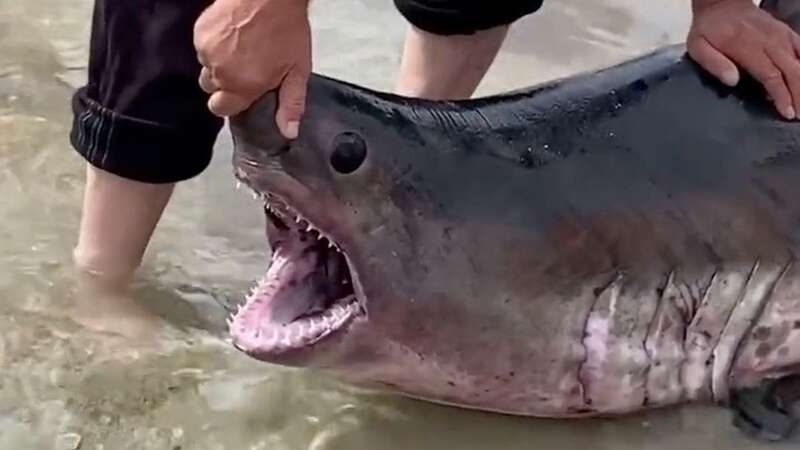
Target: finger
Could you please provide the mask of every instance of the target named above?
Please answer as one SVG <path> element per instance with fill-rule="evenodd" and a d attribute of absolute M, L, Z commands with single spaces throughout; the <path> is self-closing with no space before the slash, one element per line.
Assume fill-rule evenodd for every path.
<path fill-rule="evenodd" d="M 245 110 L 252 102 L 252 101 L 238 94 L 227 91 L 217 91 L 210 96 L 208 103 L 209 110 L 214 114 L 220 117 L 229 117 Z"/>
<path fill-rule="evenodd" d="M 296 139 L 299 129 L 299 123 L 305 110 L 305 106 L 308 80 L 310 71 L 305 69 L 294 69 L 287 74 L 279 88 L 278 97 L 278 109 L 276 115 L 276 123 L 282 134 L 288 139 Z"/>
<path fill-rule="evenodd" d="M 725 84 L 729 86 L 734 86 L 739 83 L 740 75 L 737 66 L 727 57 L 710 44 L 705 37 L 699 36 L 688 41 L 687 45 L 687 49 L 691 57 L 701 66 Z"/>
<path fill-rule="evenodd" d="M 209 62 L 207 58 L 205 56 L 204 52 L 198 51 L 196 53 L 198 62 L 203 66 L 205 67 L 209 66 Z"/>
<path fill-rule="evenodd" d="M 795 55 L 794 51 L 788 51 L 776 46 L 767 46 L 766 50 L 769 57 L 782 73 L 782 78 L 790 93 L 792 111 L 787 108 L 783 115 L 790 119 L 795 119 L 797 111 L 800 111 L 800 62 Z"/>
<path fill-rule="evenodd" d="M 220 86 L 214 81 L 211 75 L 211 72 L 208 68 L 204 67 L 201 70 L 199 78 L 199 84 L 202 90 L 207 93 L 211 94 L 219 90 Z"/>
<path fill-rule="evenodd" d="M 788 119 L 794 119 L 795 115 L 795 109 L 792 102 L 792 96 L 781 71 L 770 58 L 762 49 L 752 51 L 748 50 L 741 52 L 748 55 L 739 62 L 743 66 L 763 85 L 781 115 Z"/>

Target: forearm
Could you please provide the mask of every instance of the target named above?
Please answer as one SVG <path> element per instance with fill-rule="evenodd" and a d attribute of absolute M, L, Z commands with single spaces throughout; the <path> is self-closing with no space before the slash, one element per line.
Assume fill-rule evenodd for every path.
<path fill-rule="evenodd" d="M 222 20 L 226 20 L 228 24 L 234 27 L 244 26 L 253 21 L 259 16 L 267 15 L 276 18 L 280 17 L 289 20 L 293 17 L 307 17 L 309 5 L 311 0 L 215 0 L 213 4 L 225 4 L 220 6 L 229 11 L 231 15 L 221 17 Z"/>

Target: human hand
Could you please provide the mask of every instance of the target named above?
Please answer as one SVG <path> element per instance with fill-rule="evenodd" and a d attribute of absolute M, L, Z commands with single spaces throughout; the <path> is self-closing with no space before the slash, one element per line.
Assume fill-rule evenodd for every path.
<path fill-rule="evenodd" d="M 800 37 L 788 26 L 757 6 L 750 0 L 693 0 L 694 16 L 687 40 L 688 53 L 703 67 L 727 85 L 735 86 L 741 77 L 737 65 L 744 69 L 763 85 L 780 114 L 790 120 L 795 118 L 800 108 Z"/>
<path fill-rule="evenodd" d="M 199 80 L 201 88 L 211 95 L 208 102 L 209 109 L 216 115 L 224 117 L 234 115 L 246 109 L 256 100 L 267 92 L 278 89 L 278 107 L 275 119 L 278 127 L 287 139 L 297 138 L 299 123 L 304 111 L 307 84 L 311 69 L 311 39 L 307 8 L 309 0 L 216 0 L 197 20 L 194 30 L 194 43 L 202 68 Z"/>

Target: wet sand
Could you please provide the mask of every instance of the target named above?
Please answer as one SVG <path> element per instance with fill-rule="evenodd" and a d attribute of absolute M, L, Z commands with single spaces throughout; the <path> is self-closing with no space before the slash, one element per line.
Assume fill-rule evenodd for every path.
<path fill-rule="evenodd" d="M 560 421 L 519 418 L 456 409 L 356 389 L 310 371 L 279 368 L 248 359 L 224 344 L 222 330 L 223 306 L 237 302 L 264 269 L 267 252 L 260 209 L 245 193 L 235 190 L 229 162 L 231 148 L 227 133 L 221 134 L 213 165 L 200 177 L 180 186 L 159 228 L 136 285 L 136 298 L 165 322 L 139 340 L 85 329 L 75 317 L 76 306 L 86 310 L 86 298 L 78 291 L 70 259 L 79 221 L 84 171 L 83 163 L 68 146 L 70 94 L 84 81 L 91 2 L 84 0 L 0 0 L 0 213 L 5 219 L 0 231 L 0 289 L 4 301 L 0 302 L 0 449 L 354 449 L 377 450 L 424 449 L 686 449 L 759 449 L 768 447 L 745 438 L 730 426 L 729 413 L 715 408 L 680 408 L 609 420 Z M 683 38 L 688 22 L 687 0 L 550 1 L 542 12 L 519 23 L 478 93 L 482 95 L 513 89 L 579 71 L 599 68 Z M 387 0 L 325 0 L 314 3 L 315 71 L 379 89 L 392 89 L 406 26 Z M 796 443 L 773 448 L 796 448 Z"/>

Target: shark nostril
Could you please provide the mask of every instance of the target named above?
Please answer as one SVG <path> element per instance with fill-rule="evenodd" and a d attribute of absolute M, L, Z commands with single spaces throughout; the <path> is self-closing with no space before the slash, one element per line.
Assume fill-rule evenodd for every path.
<path fill-rule="evenodd" d="M 357 170 L 366 159 L 367 151 L 366 143 L 358 134 L 351 132 L 344 132 L 335 137 L 333 144 L 333 150 L 330 157 L 331 166 L 338 172 L 344 174 L 348 174 Z"/>

